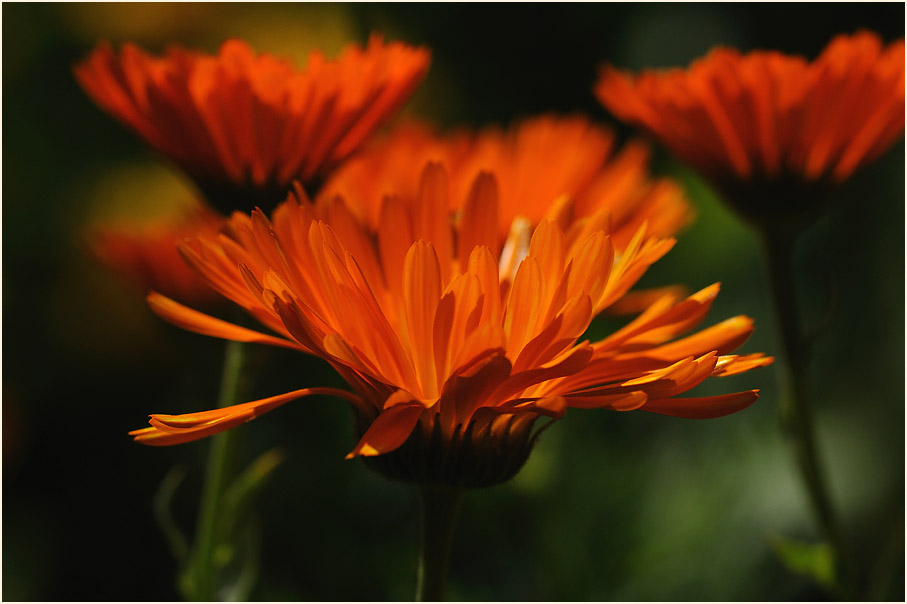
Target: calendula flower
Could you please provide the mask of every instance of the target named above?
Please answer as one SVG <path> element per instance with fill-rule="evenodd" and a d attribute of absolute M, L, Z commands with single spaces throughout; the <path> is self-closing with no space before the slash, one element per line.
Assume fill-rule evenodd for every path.
<path fill-rule="evenodd" d="M 172 160 L 190 176 L 211 203 L 225 212 L 283 200 L 294 179 L 311 186 L 362 144 L 370 134 L 390 119 L 414 91 L 428 70 L 429 51 L 397 43 L 385 43 L 375 34 L 364 49 L 356 45 L 347 46 L 336 60 L 326 60 L 320 52 L 313 50 L 304 69 L 297 69 L 289 62 L 266 53 L 257 54 L 243 40 L 226 40 L 215 56 L 171 46 L 162 57 L 153 57 L 132 44 L 124 44 L 118 54 L 108 43 L 102 43 L 74 70 L 78 82 L 98 105 L 132 129 L 152 147 Z"/>
<path fill-rule="evenodd" d="M 718 186 L 746 217 L 766 219 L 813 214 L 825 188 L 846 180 L 855 170 L 880 156 L 903 135 L 905 110 L 904 39 L 886 45 L 873 33 L 864 31 L 834 38 L 815 61 L 772 51 L 756 51 L 744 54 L 730 48 L 716 48 L 686 69 L 648 70 L 636 76 L 604 65 L 595 89 L 597 97 L 617 118 L 646 129 L 679 158 L 691 164 Z"/>
<path fill-rule="evenodd" d="M 420 172 L 412 168 L 430 161 L 443 162 L 448 172 L 450 211 L 462 212 L 478 175 L 483 171 L 495 174 L 498 188 L 497 236 L 503 241 L 517 216 L 526 219 L 533 227 L 546 218 L 558 220 L 561 226 L 603 212 L 610 216 L 609 234 L 617 247 L 627 244 L 642 223 L 647 221 L 650 235 L 672 236 L 692 219 L 691 207 L 679 186 L 671 180 L 651 178 L 648 168 L 649 148 L 636 140 L 618 149 L 613 132 L 581 116 L 563 117 L 544 115 L 520 121 L 505 131 L 494 127 L 475 132 L 463 130 L 440 136 L 428 125 L 412 121 L 402 124 L 342 165 L 326 183 L 320 197 L 342 196 L 356 216 L 374 227 L 378 225 L 382 199 L 389 194 L 411 201 L 419 192 Z"/>
<path fill-rule="evenodd" d="M 711 397 L 675 398 L 708 378 L 745 371 L 772 361 L 760 355 L 729 356 L 750 334 L 753 321 L 741 315 L 684 338 L 680 336 L 702 321 L 719 288 L 716 284 L 682 300 L 667 294 L 619 331 L 597 342 L 580 340 L 594 315 L 623 296 L 650 266 L 671 248 L 674 240 L 650 235 L 643 224 L 620 251 L 605 230 L 607 220 L 578 220 L 563 228 L 556 220 L 542 219 L 536 228 L 517 218 L 502 246 L 496 234 L 502 208 L 495 176 L 484 172 L 477 177 L 459 214 L 452 213 L 445 167 L 432 162 L 423 169 L 417 194 L 410 200 L 397 196 L 385 197 L 378 213 L 378 229 L 368 228 L 338 196 L 314 206 L 293 196 L 275 210 L 271 221 L 261 212 L 235 213 L 219 237 L 201 237 L 181 248 L 188 261 L 211 285 L 277 334 L 270 335 L 229 324 L 155 294 L 148 298 L 155 312 L 177 325 L 206 335 L 291 348 L 324 358 L 347 380 L 353 392 L 329 391 L 351 401 L 361 438 L 348 457 L 362 456 L 386 476 L 420 483 L 476 487 L 494 484 L 510 478 L 522 466 L 538 433 L 537 419 L 562 417 L 568 408 L 638 409 L 688 418 L 717 417 L 743 409 L 758 398 L 755 390 Z M 287 394 L 202 413 L 151 416 L 151 427 L 131 432 L 142 443 L 165 446 L 201 438 L 235 426 L 300 397 L 329 390 L 305 389 Z"/>
<path fill-rule="evenodd" d="M 618 118 L 645 128 L 681 159 L 690 163 L 716 186 L 728 202 L 756 228 L 763 241 L 768 261 L 771 289 L 788 369 L 782 376 L 781 424 L 792 444 L 815 518 L 831 550 L 829 575 L 834 583 L 849 589 L 844 541 L 825 482 L 814 437 L 806 381 L 809 350 L 801 328 L 793 269 L 793 255 L 798 235 L 826 209 L 828 190 L 849 178 L 856 170 L 880 156 L 903 135 L 905 112 L 905 50 L 903 38 L 886 46 L 874 33 L 864 31 L 835 37 L 814 61 L 765 50 L 742 54 L 732 49 L 717 48 L 685 70 L 648 71 L 636 76 L 605 66 L 595 91 L 603 104 Z"/>
<path fill-rule="evenodd" d="M 222 298 L 200 278 L 185 262 L 178 251 L 178 244 L 183 240 L 201 235 L 214 237 L 223 225 L 226 219 L 201 203 L 194 202 L 177 212 L 166 213 L 150 219 L 109 222 L 100 222 L 89 227 L 84 236 L 84 245 L 95 258 L 125 280 L 134 284 L 144 292 L 153 290 L 190 303 L 202 304 Z"/>

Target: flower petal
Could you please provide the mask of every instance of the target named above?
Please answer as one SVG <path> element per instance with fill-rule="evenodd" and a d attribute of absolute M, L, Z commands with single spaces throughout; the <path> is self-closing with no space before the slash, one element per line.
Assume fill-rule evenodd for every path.
<path fill-rule="evenodd" d="M 381 412 L 368 428 L 355 448 L 345 458 L 350 459 L 359 455 L 364 456 L 375 456 L 390 452 L 400 447 L 406 440 L 412 432 L 425 409 L 421 403 L 399 403 Z"/>
<path fill-rule="evenodd" d="M 249 421 L 286 403 L 302 397 L 314 395 L 327 395 L 336 396 L 358 404 L 362 404 L 357 396 L 348 392 L 331 388 L 307 388 L 276 396 L 213 410 L 179 415 L 153 414 L 150 419 L 151 427 L 128 432 L 138 443 L 156 446 L 168 446 L 196 440 L 219 433 Z"/>
<path fill-rule="evenodd" d="M 758 390 L 753 390 L 742 392 L 708 397 L 690 398 L 675 398 L 650 400 L 640 408 L 645 411 L 689 419 L 707 419 L 720 417 L 731 414 L 746 408 L 758 399 Z"/>
<path fill-rule="evenodd" d="M 182 305 L 156 292 L 151 292 L 146 298 L 153 311 L 167 321 L 177 326 L 200 334 L 234 341 L 259 343 L 299 350 L 306 352 L 311 352 L 299 343 L 254 331 L 215 318 Z"/>

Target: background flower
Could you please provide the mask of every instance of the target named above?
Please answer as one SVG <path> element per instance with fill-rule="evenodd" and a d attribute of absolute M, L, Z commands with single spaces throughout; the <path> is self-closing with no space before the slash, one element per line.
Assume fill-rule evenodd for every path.
<path fill-rule="evenodd" d="M 644 221 L 653 235 L 671 236 L 692 220 L 693 211 L 680 186 L 668 179 L 652 178 L 649 171 L 650 153 L 646 145 L 636 140 L 619 148 L 613 131 L 581 116 L 563 117 L 544 115 L 518 121 L 506 130 L 491 126 L 474 133 L 460 129 L 444 136 L 434 132 L 426 123 L 404 122 L 346 163 L 327 181 L 319 197 L 324 198 L 340 195 L 359 218 L 376 227 L 379 223 L 381 203 L 386 195 L 399 195 L 405 200 L 413 200 L 419 192 L 421 170 L 413 169 L 430 161 L 441 161 L 446 168 L 451 212 L 462 212 L 477 176 L 483 171 L 493 172 L 497 183 L 499 211 L 498 235 L 502 243 L 517 216 L 525 218 L 534 226 L 544 218 L 554 218 L 560 212 L 574 222 L 606 209 L 611 219 L 609 233 L 618 247 L 625 246 Z"/>
<path fill-rule="evenodd" d="M 211 204 L 226 211 L 276 203 L 295 179 L 312 186 L 364 142 L 369 135 L 390 119 L 414 91 L 428 69 L 429 51 L 397 42 L 385 43 L 380 35 L 373 35 L 364 49 L 355 44 L 347 46 L 336 59 L 326 59 L 320 51 L 311 52 L 303 69 L 269 53 L 256 53 L 247 42 L 237 39 L 226 40 L 214 56 L 172 45 L 162 57 L 155 57 L 128 42 L 117 52 L 104 41 L 73 70 L 81 86 L 92 99 L 189 174 Z"/>
<path fill-rule="evenodd" d="M 823 471 L 821 447 L 815 444 L 809 382 L 810 344 L 823 327 L 817 324 L 802 328 L 797 293 L 799 284 L 793 269 L 797 240 L 803 230 L 833 208 L 828 195 L 858 168 L 877 158 L 904 134 L 904 39 L 885 45 L 876 33 L 860 31 L 836 36 L 813 62 L 776 51 L 755 51 L 744 54 L 734 49 L 717 48 L 685 70 L 647 71 L 636 77 L 605 65 L 595 90 L 602 103 L 620 118 L 648 129 L 680 158 L 697 168 L 722 194 L 726 201 L 750 222 L 764 242 L 770 287 L 774 297 L 784 370 L 780 371 L 783 388 L 778 404 L 782 432 L 788 438 L 802 476 L 806 499 L 830 553 L 830 573 L 818 579 L 847 599 L 872 589 L 868 584 L 874 562 L 857 563 L 848 546 L 851 540 L 841 523 Z M 827 311 L 826 328 L 833 325 L 831 311 Z"/>
<path fill-rule="evenodd" d="M 692 165 L 727 194 L 729 200 L 747 217 L 766 215 L 769 220 L 816 211 L 815 205 L 825 202 L 824 189 L 847 179 L 856 169 L 876 159 L 904 134 L 904 39 L 885 44 L 876 33 L 861 31 L 834 37 L 814 61 L 776 51 L 741 52 L 732 48 L 717 47 L 685 69 L 647 70 L 636 76 L 604 64 L 594 91 L 600 100 L 617 118 L 646 129 L 678 157 Z"/>
<path fill-rule="evenodd" d="M 224 222 L 223 218 L 200 202 L 191 202 L 182 210 L 143 220 L 97 222 L 85 230 L 84 243 L 88 251 L 100 262 L 136 287 L 140 292 L 157 291 L 189 303 L 203 304 L 216 300 L 215 292 L 206 284 L 200 281 L 178 252 L 178 244 L 185 238 L 216 234 Z"/>
<path fill-rule="evenodd" d="M 74 228 L 84 223 L 89 183 L 123 161 L 150 162 L 131 134 L 96 108 L 74 82 L 70 68 L 102 38 L 118 43 L 141 32 L 140 45 L 156 52 L 172 41 L 214 53 L 226 37 L 246 37 L 256 49 L 286 56 L 299 44 L 320 46 L 332 57 L 351 39 L 366 40 L 370 31 L 433 48 L 431 72 L 406 109 L 443 127 L 502 124 L 542 112 L 604 114 L 589 89 L 603 60 L 632 69 L 685 66 L 716 44 L 816 56 L 835 34 L 865 27 L 892 39 L 903 36 L 903 4 L 575 4 L 511 6 L 439 4 L 214 4 L 210 5 L 4 4 L 3 211 L 4 456 L 3 597 L 10 600 L 88 600 L 175 599 L 174 566 L 148 509 L 170 463 L 186 464 L 189 481 L 199 479 L 203 446 L 190 444 L 168 450 L 137 447 L 123 432 L 142 424 L 146 410 L 194 411 L 215 397 L 224 344 L 168 326 L 72 247 Z M 763 379 L 759 402 L 740 414 L 709 422 L 690 422 L 642 413 L 571 413 L 542 436 L 524 470 L 511 482 L 471 496 L 464 505 L 451 558 L 450 599 L 531 600 L 544 593 L 561 600 L 785 600 L 819 598 L 820 592 L 783 568 L 766 545 L 766 535 L 806 525 L 792 468 L 776 433 L 772 382 Z M 810 379 L 826 403 L 818 418 L 831 459 L 832 481 L 864 552 L 890 551 L 895 573 L 884 596 L 885 568 L 878 568 L 879 599 L 903 600 L 903 367 L 903 143 L 845 183 L 846 194 L 864 200 L 858 212 L 828 216 L 810 233 L 797 269 L 807 291 L 806 314 L 825 307 L 824 272 L 850 275 L 837 300 L 844 328 L 820 339 Z M 288 459 L 276 472 L 262 511 L 265 552 L 256 600 L 410 599 L 413 558 L 415 497 L 344 458 L 354 438 L 347 410 L 332 401 L 312 401 L 288 406 L 277 416 L 242 427 L 248 458 L 281 441 Z M 760 327 L 746 345 L 749 350 L 776 351 L 754 238 L 689 172 L 655 148 L 652 171 L 680 178 L 697 207 L 698 219 L 643 279 L 642 287 L 685 281 L 696 289 L 723 282 L 711 312 L 716 318 L 748 313 Z M 276 356 L 264 367 L 257 399 L 325 379 L 332 371 L 324 364 L 308 368 L 296 352 L 270 349 Z M 185 528 L 194 523 L 196 498 L 189 492 L 173 499 L 173 516 Z M 733 376 L 702 385 L 705 395 L 750 387 L 752 376 Z M 592 322 L 590 338 L 602 338 L 624 322 L 605 318 Z M 303 523 L 270 522 L 293 516 Z M 619 139 L 630 132 L 616 123 Z"/>

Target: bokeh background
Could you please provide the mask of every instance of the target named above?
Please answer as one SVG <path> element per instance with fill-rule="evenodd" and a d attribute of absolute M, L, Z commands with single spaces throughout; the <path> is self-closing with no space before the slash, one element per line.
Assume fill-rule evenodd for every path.
<path fill-rule="evenodd" d="M 602 60 L 631 68 L 684 65 L 716 44 L 778 49 L 814 57 L 834 34 L 869 27 L 889 41 L 904 35 L 904 4 L 892 4 L 313 4 L 3 4 L 3 274 L 3 564 L 3 600 L 177 600 L 176 565 L 152 513 L 152 502 L 166 474 L 179 467 L 186 475 L 171 501 L 175 522 L 190 532 L 194 521 L 206 443 L 163 449 L 135 446 L 125 432 L 143 426 L 148 412 L 187 412 L 214 407 L 225 343 L 175 329 L 151 314 L 139 292 L 94 263 L 83 251 L 80 233 L 95 220 L 144 215 L 193 194 L 178 173 L 90 102 L 75 84 L 70 68 L 101 39 L 136 42 L 156 52 L 170 41 L 214 51 L 227 36 L 242 36 L 258 48 L 302 60 L 314 45 L 333 55 L 348 41 L 365 41 L 370 30 L 433 49 L 429 78 L 405 111 L 446 125 L 480 126 L 544 112 L 581 112 L 628 135 L 597 103 L 590 90 Z M 727 418 L 698 422 L 647 414 L 574 411 L 544 434 L 525 469 L 511 483 L 466 495 L 452 551 L 448 597 L 465 600 L 777 600 L 824 598 L 822 591 L 778 562 L 769 544 L 776 535 L 812 541 L 816 536 L 789 454 L 777 431 L 776 376 L 771 367 L 716 383 L 700 393 L 759 387 L 763 396 L 752 408 Z M 834 210 L 803 237 L 797 258 L 803 316 L 817 325 L 831 303 L 831 321 L 816 339 L 809 383 L 815 396 L 820 444 L 846 533 L 870 577 L 872 599 L 904 600 L 904 143 L 842 187 Z M 413 487 L 389 483 L 344 456 L 354 443 L 348 409 L 333 399 L 302 400 L 241 428 L 245 460 L 277 446 L 285 456 L 256 504 L 262 551 L 253 600 L 407 600 L 414 590 L 418 507 Z M 724 286 L 708 321 L 745 313 L 756 319 L 757 330 L 743 351 L 779 351 L 756 238 L 689 171 L 659 150 L 653 169 L 683 181 L 700 214 L 672 252 L 647 274 L 643 285 L 683 283 L 697 289 L 719 280 Z M 267 396 L 310 385 L 332 385 L 324 366 L 287 351 L 260 351 L 253 395 Z M 611 329 L 603 319 L 593 329 Z"/>

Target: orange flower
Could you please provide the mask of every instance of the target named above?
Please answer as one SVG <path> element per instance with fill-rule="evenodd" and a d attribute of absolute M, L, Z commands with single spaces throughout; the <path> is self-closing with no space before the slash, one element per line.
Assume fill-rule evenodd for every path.
<path fill-rule="evenodd" d="M 392 117 L 426 74 L 429 61 L 429 51 L 396 43 L 385 44 L 379 36 L 372 36 L 366 49 L 349 45 L 336 60 L 327 60 L 317 51 L 312 52 L 304 70 L 266 53 L 256 54 L 243 40 L 226 40 L 216 57 L 172 46 L 163 57 L 152 57 L 132 44 L 125 44 L 117 55 L 109 45 L 103 42 L 75 70 L 76 78 L 93 100 L 187 172 L 213 205 L 226 210 L 275 202 L 285 197 L 291 182 L 297 178 L 308 185 L 319 180 L 339 162 L 352 153 L 374 131 Z"/>
<path fill-rule="evenodd" d="M 497 233 L 502 241 L 519 215 L 535 226 L 545 217 L 571 222 L 600 212 L 610 214 L 610 234 L 617 247 L 625 245 L 643 222 L 648 222 L 650 234 L 671 236 L 692 219 L 691 208 L 679 186 L 667 179 L 651 179 L 648 170 L 649 148 L 637 140 L 617 150 L 613 132 L 580 116 L 560 117 L 548 115 L 525 120 L 504 131 L 490 127 L 477 133 L 460 131 L 441 138 L 426 125 L 415 122 L 405 123 L 346 162 L 325 184 L 320 197 L 342 196 L 356 216 L 374 227 L 378 225 L 382 199 L 389 194 L 412 200 L 418 193 L 420 173 L 413 166 L 421 167 L 430 161 L 441 161 L 448 170 L 450 211 L 461 212 L 477 176 L 484 171 L 496 175 L 499 205 Z"/>
<path fill-rule="evenodd" d="M 561 418 L 568 407 L 640 410 L 692 418 L 716 417 L 740 410 L 758 398 L 755 390 L 719 396 L 675 399 L 710 376 L 734 374 L 772 361 L 760 355 L 727 355 L 749 336 L 753 321 L 741 316 L 678 339 L 703 319 L 718 289 L 717 284 L 682 300 L 667 294 L 625 327 L 599 342 L 579 341 L 594 315 L 624 295 L 652 263 L 669 250 L 674 240 L 649 235 L 644 224 L 619 252 L 605 231 L 606 221 L 580 220 L 564 228 L 556 221 L 543 219 L 534 230 L 518 218 L 503 247 L 496 236 L 502 206 L 495 177 L 485 172 L 477 177 L 459 215 L 452 215 L 447 173 L 440 163 L 424 168 L 415 198 L 386 197 L 379 208 L 377 230 L 362 225 L 339 197 L 314 205 L 291 198 L 277 208 L 271 222 L 259 211 L 234 214 L 225 233 L 182 246 L 187 259 L 211 285 L 278 335 L 268 335 L 226 323 L 154 294 L 148 298 L 155 312 L 177 325 L 206 335 L 291 348 L 325 358 L 350 383 L 353 393 L 334 392 L 352 402 L 362 437 L 348 457 L 362 455 L 378 470 L 392 478 L 462 486 L 486 486 L 508 479 L 523 465 L 537 434 L 533 424 L 541 417 Z M 223 409 L 184 415 L 151 415 L 151 427 L 132 432 L 138 442 L 163 446 L 201 438 L 238 425 L 291 400 L 326 390 L 307 389 Z"/>
<path fill-rule="evenodd" d="M 784 212 L 812 209 L 798 206 L 814 201 L 808 191 L 845 181 L 856 169 L 881 155 L 903 135 L 905 110 L 904 39 L 885 46 L 876 34 L 863 31 L 851 36 L 836 36 L 814 62 L 772 51 L 758 51 L 742 54 L 730 48 L 717 48 L 685 70 L 646 71 L 636 77 L 604 65 L 595 91 L 599 99 L 617 118 L 645 128 L 681 159 L 691 164 L 728 193 L 729 201 L 739 204 L 746 215 L 757 207 Z"/>
<path fill-rule="evenodd" d="M 85 236 L 85 245 L 91 254 L 110 269 L 146 292 L 151 289 L 191 303 L 202 304 L 221 298 L 185 263 L 178 250 L 178 243 L 187 238 L 201 235 L 210 237 L 216 235 L 227 220 L 202 204 L 197 203 L 174 216 L 170 215 L 139 222 L 135 221 L 97 224 L 89 228 Z"/>

